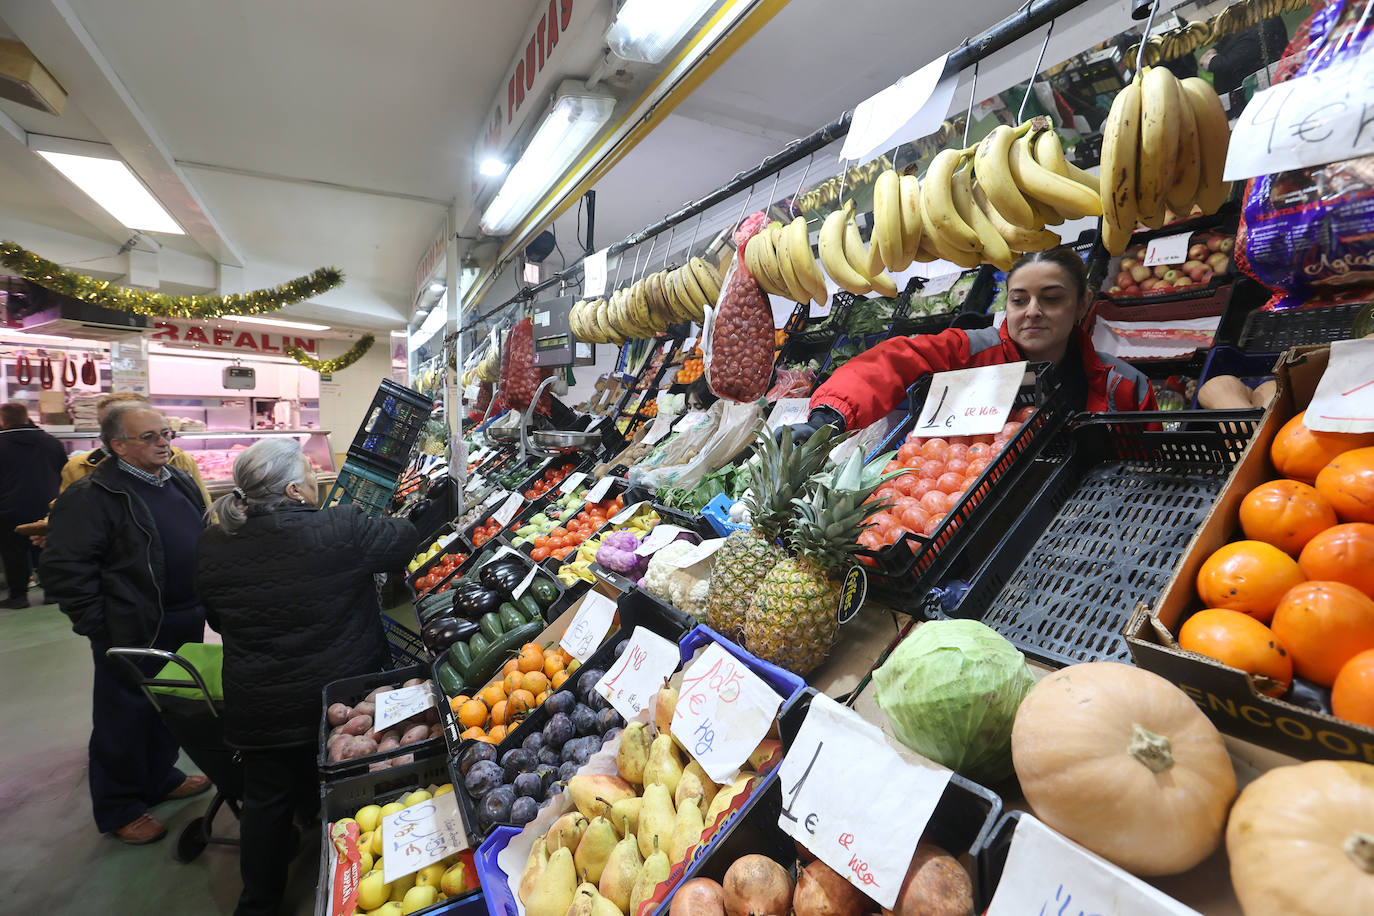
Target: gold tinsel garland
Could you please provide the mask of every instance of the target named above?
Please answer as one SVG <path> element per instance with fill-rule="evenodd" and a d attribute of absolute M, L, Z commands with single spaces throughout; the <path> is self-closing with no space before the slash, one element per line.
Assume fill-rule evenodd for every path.
<path fill-rule="evenodd" d="M 360 338 L 357 343 L 341 356 L 328 360 L 321 360 L 310 356 L 303 349 L 288 346 L 284 352 L 303 366 L 323 374 L 329 374 L 346 368 L 358 360 L 371 348 L 375 340 L 374 335 L 368 334 Z"/>
<path fill-rule="evenodd" d="M 323 268 L 275 287 L 240 294 L 177 296 L 122 287 L 65 269 L 9 241 L 0 241 L 0 264 L 37 284 L 60 294 L 107 308 L 147 316 L 170 317 L 186 319 L 212 319 L 228 315 L 257 315 L 276 311 L 286 305 L 302 301 L 340 286 L 345 280 L 338 268 Z"/>

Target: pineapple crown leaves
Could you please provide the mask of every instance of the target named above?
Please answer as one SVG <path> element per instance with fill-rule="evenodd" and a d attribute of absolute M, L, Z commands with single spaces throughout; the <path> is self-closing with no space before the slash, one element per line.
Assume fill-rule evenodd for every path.
<path fill-rule="evenodd" d="M 796 515 L 789 529 L 792 544 L 798 554 L 828 574 L 834 574 L 850 562 L 859 549 L 857 538 L 868 526 L 868 519 L 891 506 L 887 500 L 865 501 L 886 481 L 907 472 L 905 468 L 885 473 L 883 469 L 892 458 L 892 453 L 880 455 L 865 463 L 862 452 L 856 451 L 847 461 L 827 472 L 814 475 L 809 493 L 791 500 Z"/>
<path fill-rule="evenodd" d="M 756 434 L 754 446 L 758 462 L 751 475 L 753 487 L 743 500 L 749 509 L 752 528 L 759 536 L 771 541 L 783 534 L 792 516 L 792 503 L 797 496 L 803 493 L 816 474 L 820 471 L 831 449 L 848 437 L 831 426 L 824 426 L 802 444 L 795 447 L 791 427 L 783 427 L 777 440 L 765 429 Z"/>

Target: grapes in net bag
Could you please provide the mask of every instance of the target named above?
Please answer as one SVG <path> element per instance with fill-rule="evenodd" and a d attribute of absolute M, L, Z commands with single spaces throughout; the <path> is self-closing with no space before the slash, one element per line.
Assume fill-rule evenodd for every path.
<path fill-rule="evenodd" d="M 723 283 L 716 307 L 710 313 L 702 335 L 707 383 L 711 390 L 720 397 L 740 402 L 754 402 L 766 393 L 772 372 L 775 338 L 771 305 L 742 261 L 747 240 L 767 225 L 768 217 L 760 211 L 744 220 L 734 234 L 736 252 Z"/>

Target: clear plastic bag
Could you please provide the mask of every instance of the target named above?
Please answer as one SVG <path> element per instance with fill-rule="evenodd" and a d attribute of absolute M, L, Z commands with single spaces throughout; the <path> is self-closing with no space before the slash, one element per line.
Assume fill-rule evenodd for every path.
<path fill-rule="evenodd" d="M 716 306 L 708 310 L 702 334 L 705 374 L 710 389 L 720 397 L 743 403 L 759 400 L 767 391 L 772 372 L 775 341 L 772 310 L 769 301 L 743 263 L 743 250 L 749 238 L 768 223 L 765 214 L 757 213 L 745 220 L 734 236 L 737 249 L 723 280 Z"/>

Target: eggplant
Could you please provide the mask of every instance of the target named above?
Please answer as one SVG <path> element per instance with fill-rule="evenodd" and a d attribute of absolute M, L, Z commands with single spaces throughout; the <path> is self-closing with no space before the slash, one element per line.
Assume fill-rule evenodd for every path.
<path fill-rule="evenodd" d="M 454 601 L 454 615 L 471 621 L 475 621 L 487 613 L 495 612 L 504 599 L 503 595 L 496 591 L 484 588 L 462 591 L 456 595 Z"/>
<path fill-rule="evenodd" d="M 478 631 L 478 625 L 468 620 L 461 620 L 451 616 L 442 616 L 433 619 L 426 624 L 421 633 L 422 639 L 431 652 L 438 654 L 445 652 L 455 642 L 469 637 Z"/>
<path fill-rule="evenodd" d="M 480 582 L 489 589 L 501 592 L 507 598 L 529 572 L 529 568 L 524 563 L 517 560 L 493 562 L 481 569 L 479 576 Z"/>

